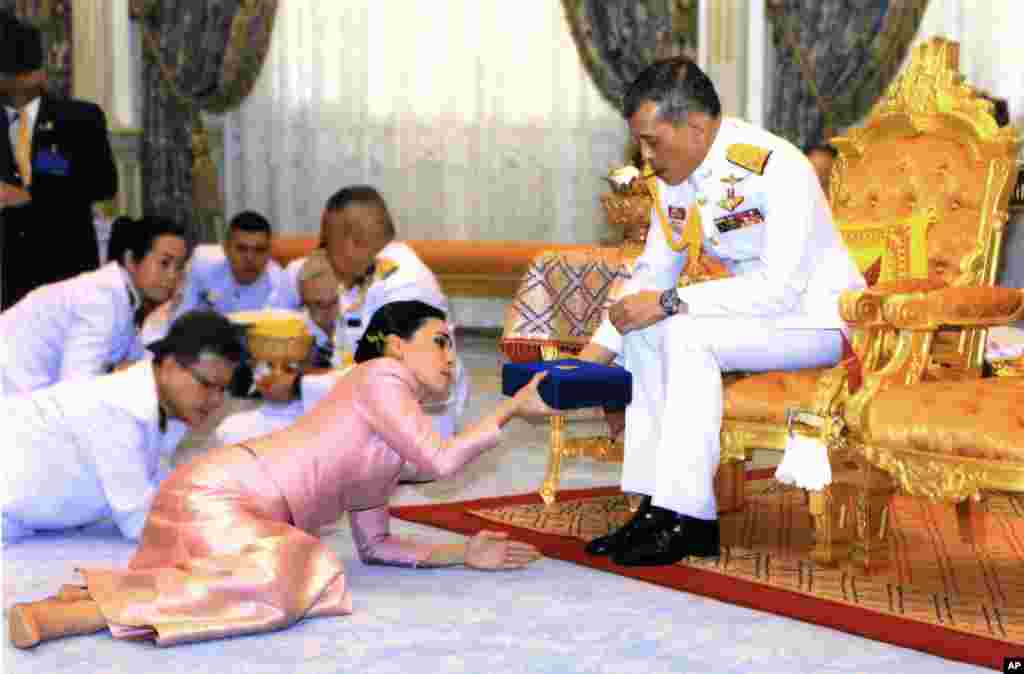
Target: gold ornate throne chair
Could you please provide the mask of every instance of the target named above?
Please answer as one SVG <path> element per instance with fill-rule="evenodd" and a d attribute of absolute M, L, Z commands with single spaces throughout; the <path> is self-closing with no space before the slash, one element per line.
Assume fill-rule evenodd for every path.
<path fill-rule="evenodd" d="M 1010 199 L 1017 177 L 1018 138 L 1014 129 L 997 127 L 990 104 L 963 82 L 958 70 L 958 45 L 938 37 L 916 48 L 912 60 L 862 126 L 833 141 L 840 153 L 830 194 L 838 225 L 845 233 L 885 228 L 884 280 L 865 290 L 843 294 L 840 310 L 855 334 L 854 349 L 859 357 L 861 383 L 840 382 L 843 367 L 818 381 L 817 401 L 810 401 L 809 427 L 796 424 L 827 441 L 833 484 L 811 498 L 816 520 L 815 558 L 824 562 L 850 561 L 855 569 L 870 571 L 885 566 L 889 545 L 886 538 L 889 499 L 897 488 L 908 494 L 957 504 L 960 524 L 972 525 L 971 503 L 986 489 L 1024 489 L 1024 378 L 985 378 L 984 359 L 988 326 L 1006 324 L 1024 314 L 1024 296 L 1019 289 L 994 287 Z M 961 532 L 974 536 L 968 525 Z"/>

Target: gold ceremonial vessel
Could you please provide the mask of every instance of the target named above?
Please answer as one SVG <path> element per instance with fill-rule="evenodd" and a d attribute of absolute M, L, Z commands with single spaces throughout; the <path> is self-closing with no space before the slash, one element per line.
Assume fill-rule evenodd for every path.
<path fill-rule="evenodd" d="M 302 314 L 298 312 L 278 310 L 266 310 L 251 312 L 236 312 L 228 315 L 232 321 L 245 326 L 249 353 L 254 359 L 268 363 L 274 373 L 283 373 L 292 365 L 300 363 L 307 358 L 313 343 L 313 336 L 309 331 Z"/>
<path fill-rule="evenodd" d="M 644 247 L 650 224 L 650 213 L 653 206 L 653 198 L 646 184 L 643 171 L 632 166 L 623 166 L 612 170 L 606 179 L 612 187 L 612 191 L 601 195 L 600 200 L 605 212 L 608 224 L 614 229 L 622 232 L 624 245 L 628 252 L 638 255 Z"/>

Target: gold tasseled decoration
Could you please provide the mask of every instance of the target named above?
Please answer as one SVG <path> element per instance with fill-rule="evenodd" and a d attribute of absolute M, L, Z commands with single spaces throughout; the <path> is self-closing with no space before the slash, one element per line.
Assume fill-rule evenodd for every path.
<path fill-rule="evenodd" d="M 211 156 L 208 132 L 197 114 L 192 126 L 191 145 L 193 155 L 192 174 L 192 184 L 193 206 L 198 212 L 214 212 L 219 213 L 223 211 L 223 206 L 220 192 L 217 168 Z"/>

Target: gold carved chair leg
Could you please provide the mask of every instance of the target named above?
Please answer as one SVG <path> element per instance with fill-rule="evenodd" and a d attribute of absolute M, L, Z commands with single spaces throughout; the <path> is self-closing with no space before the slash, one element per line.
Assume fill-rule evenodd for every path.
<path fill-rule="evenodd" d="M 540 493 L 545 504 L 549 506 L 555 502 L 556 494 L 560 481 L 561 464 L 566 420 L 564 415 L 550 416 L 550 438 L 548 462 L 544 481 Z"/>
<path fill-rule="evenodd" d="M 548 463 L 544 481 L 540 490 L 541 498 L 548 507 L 554 504 L 560 482 L 562 459 L 569 457 L 585 457 L 604 462 L 622 463 L 623 457 L 623 446 L 621 440 L 614 440 L 606 434 L 587 437 L 567 438 L 568 415 L 556 415 L 549 418 L 550 428 L 550 439 Z M 555 347 L 544 346 L 541 351 L 543 360 L 554 360 L 568 356 Z"/>
<path fill-rule="evenodd" d="M 859 457 L 853 468 L 840 473 L 837 481 L 853 486 L 853 520 L 855 535 L 851 546 L 848 565 L 850 572 L 867 575 L 885 569 L 889 563 L 889 545 L 888 536 L 891 499 L 897 489 L 891 475 Z"/>
<path fill-rule="evenodd" d="M 546 505 L 552 505 L 555 501 L 560 479 L 562 458 L 586 457 L 602 462 L 621 463 L 623 459 L 623 445 L 621 440 L 614 440 L 606 434 L 594 436 L 568 438 L 566 432 L 567 417 L 561 415 L 550 417 L 551 437 L 547 470 L 540 494 Z"/>
<path fill-rule="evenodd" d="M 851 485 L 834 482 L 822 490 L 807 492 L 809 512 L 811 516 L 814 538 L 814 543 L 809 555 L 817 563 L 829 566 L 835 566 L 849 558 L 850 553 L 852 529 L 852 510 L 854 490 Z"/>
<path fill-rule="evenodd" d="M 562 452 L 564 448 L 566 415 L 556 415 L 549 418 L 550 430 L 549 455 L 545 478 L 540 491 L 541 498 L 548 507 L 555 502 L 556 494 L 560 481 Z M 562 357 L 562 353 L 557 346 L 546 345 L 541 347 L 541 356 L 544 361 L 556 360 Z"/>
<path fill-rule="evenodd" d="M 727 458 L 723 456 L 715 476 L 714 489 L 719 513 L 735 512 L 743 509 L 745 502 L 746 476 L 746 465 L 743 460 L 732 458 Z"/>
<path fill-rule="evenodd" d="M 983 500 L 980 494 L 975 498 L 969 498 L 956 504 L 956 511 L 959 534 L 962 542 L 979 546 L 984 546 L 987 541 L 988 528 L 984 514 Z"/>

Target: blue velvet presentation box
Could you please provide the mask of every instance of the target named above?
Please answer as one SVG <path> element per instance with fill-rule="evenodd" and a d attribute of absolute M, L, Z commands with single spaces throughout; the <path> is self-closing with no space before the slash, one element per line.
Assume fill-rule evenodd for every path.
<path fill-rule="evenodd" d="M 546 370 L 548 375 L 541 383 L 539 390 L 542 399 L 552 408 L 562 410 L 607 406 L 615 408 L 623 408 L 631 402 L 632 390 L 632 374 L 623 368 L 571 359 L 519 363 L 506 363 L 502 370 L 502 391 L 504 395 L 511 396 L 528 383 L 535 374 Z"/>

